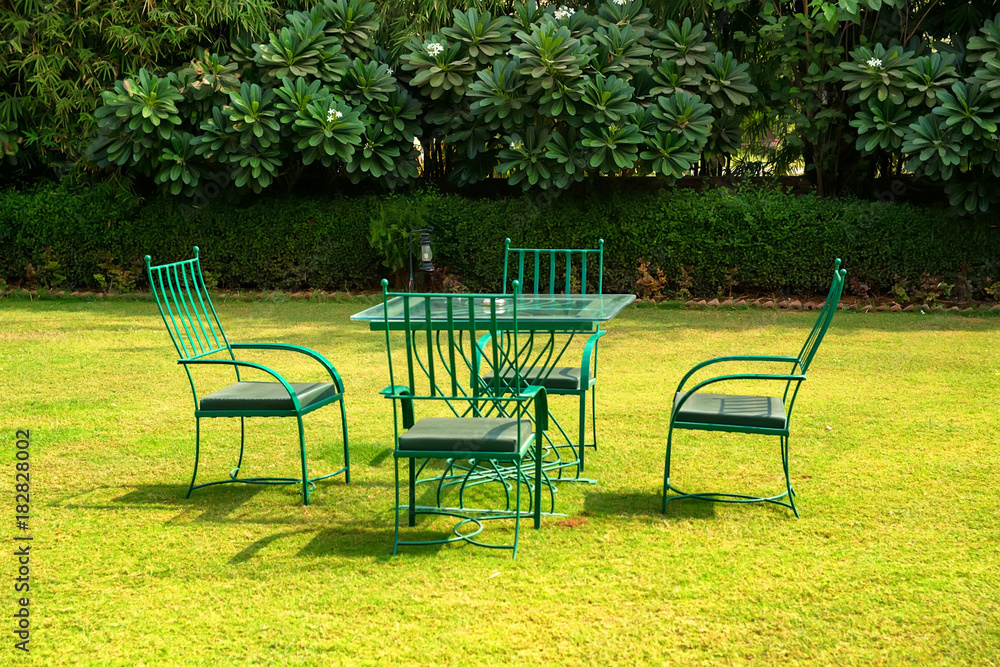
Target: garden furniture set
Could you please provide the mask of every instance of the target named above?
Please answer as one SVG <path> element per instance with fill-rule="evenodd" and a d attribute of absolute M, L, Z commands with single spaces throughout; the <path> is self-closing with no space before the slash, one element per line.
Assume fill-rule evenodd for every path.
<path fill-rule="evenodd" d="M 603 294 L 603 239 L 596 250 L 512 248 L 506 239 L 502 294 L 457 294 L 391 293 L 382 281 L 382 303 L 350 317 L 385 335 L 390 385 L 379 393 L 392 402 L 396 501 L 394 547 L 464 541 L 480 546 L 511 550 L 516 558 L 522 513 L 532 517 L 534 528 L 540 528 L 542 515 L 553 515 L 559 483 L 594 481 L 583 477 L 587 449 L 597 449 L 595 390 L 599 339 L 606 333 L 602 327 L 635 299 L 633 295 Z M 197 488 L 226 483 L 301 484 L 304 505 L 317 481 L 342 474 L 350 484 L 350 466 L 344 384 L 334 366 L 322 354 L 296 345 L 229 343 L 206 289 L 197 246 L 192 259 L 154 267 L 146 256 L 147 271 L 160 314 L 188 376 L 194 398 L 196 426 L 195 466 L 187 496 Z M 837 309 L 846 274 L 837 259 L 830 291 L 811 332 L 798 356 L 728 356 L 697 363 L 682 379 L 674 394 L 666 447 L 662 511 L 670 501 L 686 498 L 725 502 L 770 502 L 788 507 L 798 516 L 788 469 L 789 422 L 800 386 Z M 671 483 L 670 467 L 676 428 L 778 436 L 786 489 L 779 495 L 763 497 L 717 492 L 682 493 Z M 298 424 L 301 477 L 242 477 L 245 425 L 247 417 L 294 417 Z M 335 472 L 310 477 L 306 453 L 303 416 L 334 402 L 340 406 L 345 464 Z M 240 417 L 241 443 L 237 464 L 224 479 L 197 484 L 201 418 Z M 239 349 L 299 353 L 316 360 L 330 377 L 330 382 L 294 383 L 265 365 L 237 359 Z M 448 537 L 422 540 L 400 539 L 400 519 L 405 508 L 409 527 L 422 515 L 445 515 L 459 520 Z M 236 383 L 199 398 L 192 369 L 205 365 L 228 366 L 234 369 Z M 787 373 L 739 373 L 692 380 L 702 369 L 722 363 L 766 363 L 788 364 Z M 785 386 L 781 396 L 748 396 L 710 393 L 718 384 L 741 380 Z M 549 397 L 555 395 L 579 397 L 579 428 L 574 439 L 552 413 Z M 513 519 L 514 535 L 512 544 L 492 544 L 479 539 L 486 520 Z M 566 365 L 572 341 L 585 338 L 580 364 Z M 240 369 L 260 371 L 275 379 L 269 382 L 243 381 Z M 586 442 L 586 394 L 591 396 L 592 442 Z M 407 500 L 400 504 L 400 460 L 405 461 Z M 418 504 L 418 487 L 429 502 Z"/>

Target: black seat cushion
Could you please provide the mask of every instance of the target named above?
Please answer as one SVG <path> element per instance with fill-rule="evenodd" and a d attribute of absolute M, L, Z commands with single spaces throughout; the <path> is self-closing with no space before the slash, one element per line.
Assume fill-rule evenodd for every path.
<path fill-rule="evenodd" d="M 782 399 L 775 397 L 767 397 L 694 393 L 683 405 L 675 421 L 706 424 L 784 429 L 786 425 L 786 416 Z M 675 397 L 675 407 L 684 394 L 678 393 Z"/>
<path fill-rule="evenodd" d="M 238 382 L 202 398 L 200 404 L 201 410 L 210 411 L 259 410 L 294 410 L 293 402 L 286 389 L 279 382 Z M 289 383 L 298 396 L 301 408 L 305 408 L 321 400 L 338 393 L 335 385 L 331 383 Z"/>
<path fill-rule="evenodd" d="M 532 437 L 531 421 L 526 419 L 519 420 L 508 418 L 424 418 L 417 421 L 409 430 L 399 435 L 399 451 L 438 451 L 459 452 L 472 454 L 482 452 L 509 453 L 518 452 Z"/>
<path fill-rule="evenodd" d="M 522 376 L 528 385 L 542 385 L 547 389 L 554 389 L 575 390 L 580 388 L 581 378 L 581 368 L 565 367 L 553 367 L 549 373 L 547 368 L 533 368 L 527 371 L 522 370 Z M 514 376 L 513 368 L 508 367 L 503 372 L 502 376 L 506 382 L 513 382 Z M 484 381 L 491 384 L 495 376 L 492 372 L 484 375 Z"/>

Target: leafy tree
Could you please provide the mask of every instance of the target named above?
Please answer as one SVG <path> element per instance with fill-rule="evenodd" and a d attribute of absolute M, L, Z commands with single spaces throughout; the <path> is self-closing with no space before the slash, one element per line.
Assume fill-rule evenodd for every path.
<path fill-rule="evenodd" d="M 131 126 L 131 108 L 151 103 L 147 89 L 136 99 L 109 80 L 106 107 L 86 121 L 97 134 L 90 153 L 95 163 L 147 178 L 172 192 L 190 192 L 211 170 L 228 169 L 236 186 L 261 191 L 276 182 L 290 185 L 305 169 L 329 178 L 370 179 L 391 187 L 423 177 L 449 178 L 463 185 L 498 176 L 525 188 L 561 188 L 598 174 L 653 174 L 670 180 L 688 174 L 736 174 L 757 159 L 773 174 L 802 169 L 822 195 L 862 189 L 879 177 L 907 172 L 944 182 L 951 201 L 966 211 L 985 210 L 998 195 L 1000 85 L 1000 32 L 997 2 L 862 0 L 599 0 L 541 4 L 536 0 L 323 0 L 311 6 L 269 6 L 252 29 L 246 17 L 240 30 L 201 29 L 196 49 L 184 41 L 146 69 L 148 84 L 164 88 L 148 121 Z M 40 138 L 3 113 L 8 100 L 0 96 L 0 146 L 6 163 L 39 154 Z M 120 82 L 142 88 L 141 68 L 125 69 Z"/>
<path fill-rule="evenodd" d="M 712 132 L 713 114 L 736 116 L 756 92 L 745 67 L 730 53 L 720 55 L 701 24 L 671 22 L 659 32 L 641 0 L 601 0 L 592 7 L 541 5 L 531 0 L 514 4 L 508 44 L 494 43 L 498 58 L 477 60 L 467 48 L 444 47 L 442 37 L 469 33 L 468 26 L 492 20 L 474 12 L 454 12 L 456 28 L 444 26 L 439 33 L 412 38 L 402 58 L 404 71 L 415 72 L 408 83 L 418 86 L 429 107 L 421 143 L 441 146 L 443 153 L 428 152 L 428 159 L 451 155 L 443 170 L 463 185 L 497 172 L 525 188 L 566 187 L 590 174 L 653 173 L 670 180 L 681 176 L 697 164 Z M 712 147 L 716 155 L 725 156 L 741 149 L 737 122 L 727 122 Z M 662 129 L 656 115 L 677 101 L 686 106 L 670 128 Z M 468 93 L 448 96 L 437 84 L 448 67 L 457 69 L 453 83 Z M 495 169 L 483 169 L 484 160 L 496 155 Z M 449 145 L 461 149 L 449 155 Z"/>
<path fill-rule="evenodd" d="M 86 0 L 46 3 L 36 0 L 8 0 L 0 4 L 0 127 L 8 139 L 1 138 L 4 155 L 17 157 L 17 172 L 0 170 L 0 178 L 48 174 L 82 160 L 91 134 L 100 120 L 95 114 L 103 90 L 112 89 L 117 79 L 137 74 L 142 68 L 159 75 L 188 61 L 197 53 L 209 52 L 207 59 L 197 56 L 190 76 L 201 85 L 215 86 L 208 80 L 226 73 L 213 70 L 212 54 L 226 53 L 231 39 L 240 34 L 260 34 L 277 24 L 286 9 L 297 6 L 299 0 L 158 0 L 155 4 L 142 0 Z"/>

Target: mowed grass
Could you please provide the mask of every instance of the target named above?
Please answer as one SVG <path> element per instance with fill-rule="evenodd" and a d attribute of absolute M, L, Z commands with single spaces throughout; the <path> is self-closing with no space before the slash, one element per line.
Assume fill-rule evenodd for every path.
<path fill-rule="evenodd" d="M 391 406 L 376 393 L 388 383 L 383 338 L 347 318 L 374 301 L 344 302 L 227 302 L 217 306 L 232 341 L 288 341 L 317 349 L 334 362 L 347 384 L 353 482 L 323 481 L 303 508 L 297 487 L 219 486 L 184 497 L 193 461 L 194 423 L 190 390 L 152 302 L 0 302 L 0 425 L 7 479 L 12 481 L 14 429 L 31 429 L 32 657 L 39 664 L 625 663 L 696 664 L 997 664 L 1000 648 L 1000 317 L 839 313 L 803 387 L 793 420 L 790 461 L 802 519 L 781 508 L 680 501 L 659 512 L 668 410 L 677 380 L 697 361 L 722 354 L 796 354 L 815 315 L 754 310 L 711 312 L 633 306 L 610 324 L 600 352 L 599 451 L 588 455 L 587 473 L 597 485 L 561 484 L 556 508 L 568 518 L 546 518 L 540 531 L 523 526 L 519 555 L 464 546 L 409 549 L 392 558 L 393 463 Z M 777 438 L 680 432 L 672 480 L 686 490 L 766 491 L 782 489 Z M 295 420 L 250 419 L 244 473 L 295 476 L 298 464 Z M 202 479 L 222 477 L 236 461 L 238 420 L 209 420 L 203 429 Z M 305 418 L 312 470 L 340 467 L 339 413 L 334 407 Z M 322 380 L 322 371 L 304 357 L 254 355 L 297 380 Z M 553 400 L 555 413 L 574 424 L 574 402 Z M 14 533 L 11 481 L 4 535 Z M 204 386 L 222 387 L 229 376 L 207 372 Z M 510 527 L 488 525 L 487 534 L 508 539 Z M 444 532 L 452 523 L 444 517 L 424 526 Z M 15 563 L 7 557 L 2 577 L 11 582 Z"/>

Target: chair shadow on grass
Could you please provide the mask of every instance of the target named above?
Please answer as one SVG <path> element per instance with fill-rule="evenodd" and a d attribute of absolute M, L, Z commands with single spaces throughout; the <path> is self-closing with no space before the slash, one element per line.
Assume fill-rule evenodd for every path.
<path fill-rule="evenodd" d="M 185 498 L 189 485 L 182 483 L 169 484 L 109 485 L 96 487 L 53 502 L 51 506 L 72 510 L 119 511 L 123 510 L 164 511 L 172 515 L 162 523 L 169 528 L 193 524 L 213 524 L 223 526 L 272 526 L 276 531 L 238 549 L 228 561 L 234 565 L 249 562 L 263 550 L 284 540 L 311 533 L 314 537 L 294 555 L 300 558 L 318 558 L 332 556 L 352 558 L 375 558 L 378 562 L 391 560 L 394 521 L 391 494 L 387 495 L 385 509 L 363 519 L 347 518 L 335 497 L 327 498 L 327 502 L 315 503 L 309 507 L 330 509 L 338 513 L 336 518 L 311 518 L 302 513 L 297 492 L 289 505 L 268 505 L 266 516 L 233 515 L 260 493 L 280 493 L 279 488 L 247 484 L 225 484 L 194 491 L 190 498 Z M 450 536 L 452 522 L 449 517 L 419 517 L 415 528 L 405 527 L 405 513 L 402 522 L 410 538 L 431 539 Z M 432 556 L 447 545 L 436 545 L 400 551 L 420 557 Z M 366 487 L 392 490 L 393 482 L 354 481 L 349 488 Z M 419 491 L 418 503 L 434 503 L 435 489 L 429 485 Z M 318 486 L 333 493 L 347 487 L 342 482 L 321 482 Z M 378 452 L 369 464 L 375 466 L 391 456 L 392 449 Z"/>
<path fill-rule="evenodd" d="M 312 519 L 293 517 L 258 519 L 244 517 L 232 518 L 231 513 L 261 493 L 274 493 L 275 489 L 261 485 L 243 484 L 228 484 L 195 491 L 190 498 L 186 498 L 188 484 L 152 484 L 143 485 L 99 486 L 50 503 L 49 506 L 70 509 L 94 510 L 157 509 L 179 512 L 176 516 L 166 521 L 165 525 L 173 525 L 189 522 L 208 522 L 234 524 L 276 524 L 289 525 L 315 523 Z M 106 491 L 119 491 L 129 489 L 123 494 L 105 501 L 87 502 L 86 498 L 95 492 Z M 291 513 L 300 508 L 300 495 L 296 492 L 287 508 Z M 197 519 L 185 522 L 184 517 L 192 512 L 201 512 Z M 335 502 L 330 504 L 335 510 Z"/>
<path fill-rule="evenodd" d="M 662 495 L 654 492 L 637 492 L 627 493 L 592 491 L 586 493 L 584 500 L 584 512 L 604 518 L 629 517 L 650 517 L 658 519 L 716 519 L 716 503 L 694 499 L 686 499 L 668 502 L 666 515 L 661 513 Z"/>
<path fill-rule="evenodd" d="M 236 565 L 249 562 L 264 549 L 282 540 L 312 533 L 313 539 L 295 554 L 296 558 L 334 556 L 357 558 L 373 558 L 379 562 L 391 560 L 392 530 L 380 530 L 347 525 L 335 528 L 305 527 L 298 529 L 278 531 L 259 539 L 243 548 L 229 559 L 229 563 Z"/>
<path fill-rule="evenodd" d="M 313 535 L 312 540 L 293 555 L 297 558 L 337 556 L 351 558 L 373 558 L 379 562 L 391 560 L 392 540 L 392 529 L 391 524 L 375 527 L 361 522 L 349 522 L 335 527 L 315 525 L 305 526 L 278 531 L 263 537 L 246 546 L 229 559 L 229 563 L 236 565 L 250 561 L 264 549 L 283 540 L 303 535 Z"/>
<path fill-rule="evenodd" d="M 255 541 L 236 552 L 228 561 L 232 564 L 247 563 L 264 549 L 283 540 L 306 534 L 315 534 L 313 540 L 296 554 L 297 558 L 333 555 L 351 557 L 374 557 L 378 560 L 387 560 L 391 557 L 392 531 L 391 512 L 384 513 L 386 520 L 380 515 L 364 522 L 347 522 L 331 528 L 327 523 L 303 517 L 298 514 L 299 504 L 289 506 L 290 516 L 258 518 L 231 516 L 233 512 L 259 494 L 274 491 L 258 485 L 221 485 L 186 499 L 187 486 L 179 484 L 137 486 L 106 504 L 70 504 L 62 506 L 94 509 L 151 508 L 156 506 L 165 509 L 181 511 L 164 523 L 168 526 L 176 526 L 188 523 L 207 523 L 233 525 L 264 525 L 281 526 L 279 530 Z M 188 519 L 192 511 L 200 514 L 194 519 Z"/>
<path fill-rule="evenodd" d="M 345 525 L 324 528 L 316 531 L 313 539 L 296 553 L 296 557 L 311 558 L 334 556 L 354 558 L 373 558 L 379 562 L 389 562 L 392 558 L 393 528 L 391 520 L 376 528 L 359 525 Z"/>
<path fill-rule="evenodd" d="M 231 564 L 247 563 L 262 550 L 281 540 L 311 533 L 313 538 L 295 553 L 295 558 L 321 558 L 333 556 L 345 558 L 372 558 L 377 562 L 388 562 L 392 559 L 393 527 L 390 512 L 383 515 L 387 518 L 384 522 L 377 516 L 370 521 L 360 522 L 348 522 L 332 526 L 321 527 L 317 526 L 279 531 L 264 537 L 245 547 L 230 559 Z M 444 523 L 431 529 L 420 530 L 421 519 L 417 519 L 420 539 L 432 539 L 445 536 Z M 432 556 L 447 545 L 432 545 L 414 549 L 403 549 L 401 553 Z"/>
<path fill-rule="evenodd" d="M 386 447 L 377 453 L 368 463 L 369 467 L 377 467 L 391 457 L 394 451 L 392 447 Z"/>
<path fill-rule="evenodd" d="M 264 549 L 285 539 L 307 534 L 314 534 L 313 539 L 295 555 L 299 557 L 337 556 L 355 558 L 374 558 L 380 562 L 391 559 L 393 526 L 391 508 L 363 521 L 346 521 L 331 527 L 327 521 L 305 518 L 298 514 L 300 506 L 296 504 L 288 506 L 289 513 L 285 516 L 272 516 L 265 518 L 233 517 L 232 513 L 260 493 L 273 493 L 276 489 L 255 485 L 231 484 L 198 491 L 186 500 L 187 485 L 177 484 L 136 486 L 130 491 L 114 499 L 107 505 L 76 505 L 92 509 L 159 506 L 163 509 L 180 510 L 178 514 L 165 522 L 169 527 L 190 523 L 208 523 L 234 525 L 270 525 L 282 528 L 246 546 L 232 556 L 228 562 L 235 564 L 248 562 Z M 197 518 L 189 519 L 191 512 L 199 512 Z"/>
<path fill-rule="evenodd" d="M 336 526 L 329 526 L 317 532 L 313 539 L 297 553 L 297 557 L 318 557 L 331 556 L 370 558 L 375 555 L 377 561 L 391 561 L 395 516 L 390 503 L 384 511 L 365 522 L 358 521 L 342 523 Z M 437 516 L 424 514 L 418 515 L 414 527 L 406 526 L 407 510 L 404 504 L 400 509 L 400 538 L 404 540 L 433 540 L 453 537 L 453 527 L 460 519 L 450 515 Z M 402 546 L 399 551 L 400 555 L 417 558 L 431 558 L 444 549 L 459 548 L 475 548 L 469 545 L 457 542 L 449 544 L 434 544 L 415 546 Z M 434 484 L 426 484 L 417 490 L 417 505 L 425 507 L 435 506 L 437 500 L 437 491 Z M 522 531 L 531 521 L 530 508 L 523 504 L 521 520 Z M 391 449 L 376 457 L 376 461 L 392 455 Z M 512 532 L 509 540 L 513 541 L 513 519 L 506 519 Z M 406 503 L 406 499 L 401 495 L 400 502 Z M 491 541 L 491 537 L 484 537 L 487 542 Z"/>
<path fill-rule="evenodd" d="M 185 519 L 192 511 L 201 513 L 193 522 L 226 523 L 242 523 L 245 519 L 234 519 L 230 517 L 233 512 L 265 490 L 262 486 L 240 484 L 222 485 L 208 489 L 201 493 L 195 491 L 190 498 L 185 498 L 188 488 L 187 484 L 156 484 L 135 486 L 130 491 L 111 500 L 112 507 L 126 507 L 159 506 L 163 509 L 180 510 L 179 514 L 166 521 L 165 525 L 178 525 L 186 522 Z"/>
<path fill-rule="evenodd" d="M 264 489 L 245 485 L 230 485 L 225 489 L 219 489 L 211 499 L 195 493 L 190 499 L 185 498 L 188 488 L 187 484 L 153 484 L 145 485 L 99 486 L 54 502 L 49 505 L 65 509 L 96 510 L 159 509 L 178 513 L 166 521 L 164 525 L 175 525 L 186 523 L 183 519 L 193 511 L 201 511 L 200 515 L 193 521 L 219 523 L 243 523 L 245 519 L 233 519 L 228 516 Z M 87 497 L 98 491 L 119 491 L 129 489 L 123 494 L 105 501 L 88 502 Z"/>
<path fill-rule="evenodd" d="M 771 503 L 764 502 L 744 503 L 722 503 L 696 498 L 680 498 L 675 495 L 667 504 L 666 514 L 661 513 L 662 495 L 657 492 L 616 493 L 595 491 L 587 494 L 584 501 L 584 512 L 607 518 L 648 516 L 656 519 L 669 520 L 700 519 L 717 519 L 720 506 L 727 506 L 756 514 L 760 512 L 768 512 L 774 517 L 794 516 L 787 508 Z"/>

